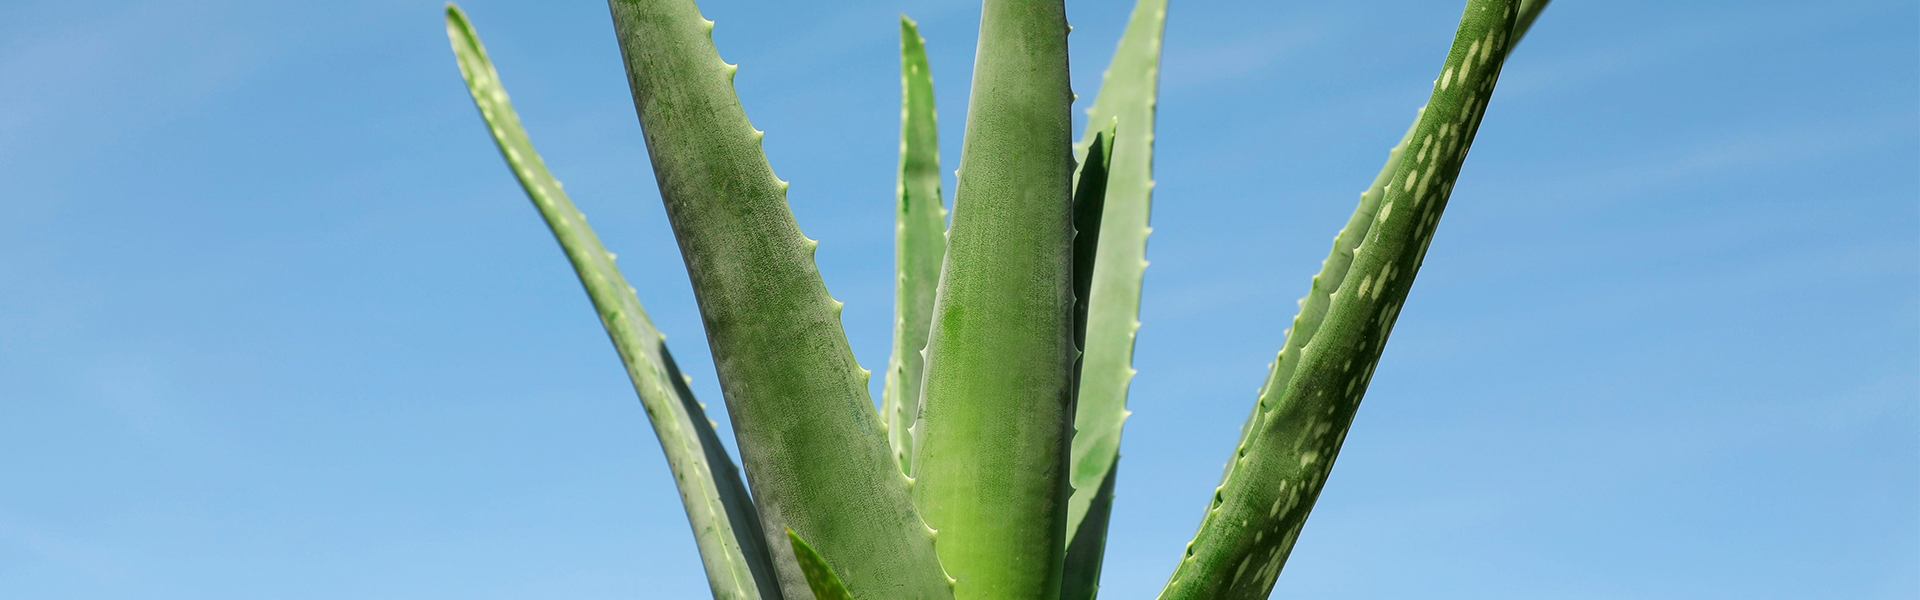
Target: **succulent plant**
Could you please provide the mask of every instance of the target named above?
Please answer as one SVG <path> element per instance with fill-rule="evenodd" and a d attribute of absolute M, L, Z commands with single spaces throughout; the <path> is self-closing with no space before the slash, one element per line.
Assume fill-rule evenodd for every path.
<path fill-rule="evenodd" d="M 931 77 L 916 25 L 901 17 L 902 119 L 897 203 L 895 337 L 877 411 L 840 324 L 841 303 L 830 297 L 812 258 L 817 243 L 803 235 L 732 87 L 735 67 L 720 60 L 707 22 L 691 0 L 609 0 L 612 17 L 660 194 L 691 279 L 745 470 L 746 483 L 627 281 L 533 149 L 464 13 L 449 4 L 446 25 L 462 75 L 500 151 L 571 262 L 634 384 L 672 472 L 716 599 L 1086 599 L 1095 598 L 1114 488 L 1148 235 L 1155 100 L 1167 0 L 1138 0 L 1078 143 L 1073 142 L 1064 5 L 1061 0 L 985 0 L 951 223 L 942 202 Z M 1547 0 L 1469 0 L 1431 96 L 1337 238 L 1288 332 L 1197 533 L 1160 596 L 1164 599 L 1263 598 L 1269 594 L 1328 474 L 1416 274 L 1507 56 Z"/>

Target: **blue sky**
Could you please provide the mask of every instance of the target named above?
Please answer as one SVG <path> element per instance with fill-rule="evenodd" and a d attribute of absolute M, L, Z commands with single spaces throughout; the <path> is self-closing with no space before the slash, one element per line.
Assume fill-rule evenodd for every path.
<path fill-rule="evenodd" d="M 657 444 L 582 291 L 490 144 L 458 77 L 435 2 L 14 2 L 0 7 L 0 596 L 11 598 L 697 598 L 707 591 Z M 1513 55 L 1426 263 L 1325 493 L 1277 587 L 1276 598 L 1920 598 L 1920 13 L 1901 1 L 1692 3 L 1560 0 Z M 1193 531 L 1287 320 L 1338 227 L 1428 92 L 1462 3 L 1172 2 L 1166 39 L 1147 288 L 1102 597 L 1152 598 Z M 746 107 L 810 237 L 861 364 L 878 369 L 888 353 L 898 96 L 895 14 L 917 18 L 929 43 L 948 171 L 958 154 L 979 5 L 964 1 L 862 0 L 823 4 L 705 1 Z M 537 145 L 613 251 L 709 405 L 721 406 L 688 284 L 657 197 L 603 3 L 465 3 Z M 1070 0 L 1075 87 L 1089 103 L 1127 13 L 1124 3 Z"/>

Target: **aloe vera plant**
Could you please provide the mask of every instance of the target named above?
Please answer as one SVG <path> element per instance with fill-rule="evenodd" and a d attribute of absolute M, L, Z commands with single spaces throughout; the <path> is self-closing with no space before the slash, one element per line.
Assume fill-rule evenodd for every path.
<path fill-rule="evenodd" d="M 895 336 L 877 411 L 840 325 L 841 304 L 828 294 L 812 257 L 817 243 L 803 235 L 786 204 L 787 183 L 775 176 L 732 88 L 735 67 L 722 61 L 693 0 L 609 0 L 612 18 L 660 194 L 691 279 L 744 466 L 745 483 L 630 286 L 530 144 L 467 17 L 450 4 L 445 19 L 461 74 L 500 151 L 570 260 L 622 360 L 668 460 L 716 599 L 1092 599 L 1096 595 L 1117 470 L 1148 237 L 1155 102 L 1167 0 L 1138 0 L 1079 139 L 1073 142 L 1064 5 L 1060 0 L 985 0 L 951 223 L 942 200 L 931 75 L 916 24 L 901 18 L 902 119 L 897 193 Z M 1264 598 L 1270 593 L 1341 446 L 1457 178 L 1509 51 L 1548 2 L 1544 0 L 1469 0 L 1429 100 L 1362 199 L 1302 301 L 1200 526 L 1160 598 Z"/>

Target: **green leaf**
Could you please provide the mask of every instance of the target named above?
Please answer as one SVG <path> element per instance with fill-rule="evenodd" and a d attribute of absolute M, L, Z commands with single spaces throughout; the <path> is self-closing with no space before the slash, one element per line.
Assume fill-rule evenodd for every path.
<path fill-rule="evenodd" d="M 1313 277 L 1308 295 L 1299 300 L 1300 309 L 1289 328 L 1285 344 L 1262 387 L 1255 406 L 1255 416 L 1242 430 L 1242 445 L 1259 416 L 1270 410 L 1296 369 L 1302 349 L 1318 330 L 1324 319 L 1332 295 L 1342 284 L 1349 272 L 1354 253 L 1369 230 L 1376 216 L 1388 182 L 1398 169 L 1406 147 L 1417 131 L 1424 106 L 1417 114 L 1415 122 L 1390 152 L 1387 162 L 1367 191 L 1363 192 L 1357 208 L 1335 240 L 1333 249 L 1328 258 L 1323 261 L 1322 270 Z"/>
<path fill-rule="evenodd" d="M 760 147 L 761 133 L 749 124 L 732 86 L 735 67 L 722 62 L 711 39 L 712 27 L 691 0 L 610 0 L 613 23 L 661 196 L 689 273 L 754 497 L 786 599 L 804 600 L 813 596 L 782 532 L 789 528 L 824 548 L 848 586 L 887 600 L 951 598 L 951 589 L 935 553 L 932 533 L 914 511 L 908 482 L 888 446 L 883 425 L 867 391 L 868 373 L 856 364 L 840 325 L 840 304 L 829 296 L 812 257 L 816 243 L 802 235 L 786 203 L 786 184 L 775 177 Z"/>
<path fill-rule="evenodd" d="M 1326 311 L 1329 297 L 1345 278 L 1355 249 L 1373 221 L 1384 193 L 1384 186 L 1396 172 L 1405 149 L 1419 125 L 1419 115 L 1425 111 L 1423 106 L 1401 140 L 1390 150 L 1388 160 L 1367 190 L 1363 192 L 1359 204 L 1347 224 L 1336 238 L 1332 252 L 1323 262 L 1321 271 L 1313 277 L 1308 295 L 1299 300 L 1300 309 L 1287 333 L 1286 341 L 1257 394 L 1252 413 L 1242 427 L 1240 441 L 1236 446 L 1236 457 L 1246 451 L 1247 434 L 1256 427 L 1265 411 L 1290 379 L 1297 366 L 1301 349 L 1318 329 Z M 1516 46 L 1549 0 L 1523 0 L 1514 30 L 1514 36 Z M 1230 472 L 1234 462 L 1229 460 L 1226 471 Z"/>
<path fill-rule="evenodd" d="M 1075 355 L 1072 333 L 1072 142 L 1065 14 L 1061 0 L 987 0 L 984 4 L 952 223 L 930 331 L 920 417 L 914 431 L 914 498 L 929 525 L 939 531 L 936 544 L 942 564 L 956 581 L 955 598 L 1048 598 L 1058 593 L 1063 557 L 1072 368 Z"/>
<path fill-rule="evenodd" d="M 1075 306 L 1073 336 L 1076 347 L 1084 346 L 1093 280 L 1113 147 L 1117 129 L 1117 119 L 1111 119 L 1096 135 L 1080 165 L 1073 192 L 1073 289 Z M 1081 365 L 1076 363 L 1075 372 L 1077 378 Z"/>
<path fill-rule="evenodd" d="M 927 58 L 915 22 L 901 16 L 902 120 L 896 218 L 896 283 L 894 344 L 883 388 L 882 415 L 887 427 L 889 441 L 903 473 L 911 473 L 912 435 L 909 428 L 917 421 L 928 331 L 945 248 L 946 213 L 940 195 L 939 160 L 933 90 Z"/>
<path fill-rule="evenodd" d="M 1096 597 L 1103 563 L 1104 546 L 1107 534 L 1117 470 L 1117 463 L 1108 469 L 1105 477 L 1093 496 L 1090 506 L 1074 536 L 1068 542 L 1068 549 L 1063 571 L 1061 599 L 1091 599 Z"/>
<path fill-rule="evenodd" d="M 1300 310 L 1288 331 L 1286 341 L 1257 394 L 1252 412 L 1242 427 L 1240 441 L 1236 446 L 1236 458 L 1247 451 L 1247 434 L 1255 429 L 1270 403 L 1285 386 L 1297 366 L 1300 350 L 1313 336 L 1325 314 L 1329 297 L 1345 278 L 1351 263 L 1353 252 L 1373 221 L 1387 182 L 1396 172 L 1405 149 L 1419 125 L 1419 118 L 1425 109 L 1423 105 L 1401 140 L 1390 150 L 1388 160 L 1367 190 L 1349 221 L 1336 238 L 1333 249 L 1312 281 L 1308 295 L 1299 300 Z M 1549 0 L 1523 0 L 1514 30 L 1515 47 Z M 1235 460 L 1229 460 L 1223 473 L 1222 483 L 1230 472 Z"/>
<path fill-rule="evenodd" d="M 677 484 L 715 598 L 778 599 L 780 595 L 758 517 L 734 465 L 664 345 L 664 338 L 653 326 L 608 253 L 532 147 L 481 44 L 461 10 L 450 4 L 446 10 L 447 31 L 464 80 L 501 153 L 564 251 L 587 292 L 624 365 L 659 440 Z"/>
<path fill-rule="evenodd" d="M 1074 419 L 1070 469 L 1073 492 L 1068 507 L 1067 536 L 1083 555 L 1068 557 L 1070 571 L 1063 583 L 1063 599 L 1092 598 L 1104 545 L 1106 521 L 1088 521 L 1088 514 L 1108 511 L 1111 493 L 1101 493 L 1117 463 L 1122 427 L 1129 414 L 1124 405 L 1133 373 L 1131 361 L 1138 319 L 1152 191 L 1152 152 L 1159 66 L 1167 0 L 1138 0 L 1088 116 L 1089 129 L 1075 150 L 1083 164 L 1098 135 L 1093 125 L 1118 121 L 1118 132 L 1113 141 L 1096 259 L 1093 268 Z M 1098 532 L 1081 532 L 1091 525 Z"/>
<path fill-rule="evenodd" d="M 1113 147 L 1118 119 L 1110 119 L 1105 127 L 1096 134 L 1081 165 L 1074 189 L 1074 246 L 1073 250 L 1074 308 L 1074 341 L 1077 348 L 1084 348 L 1094 273 Z M 1092 528 L 1099 531 L 1082 531 L 1069 525 L 1068 553 L 1064 561 L 1062 588 L 1062 598 L 1090 598 L 1096 588 L 1104 545 L 1105 525 L 1104 520 Z M 1085 356 L 1084 352 L 1077 355 L 1074 370 L 1074 412 L 1078 412 L 1080 385 Z M 1111 488 L 1105 494 L 1091 497 L 1095 511 L 1104 511 L 1110 507 Z"/>
<path fill-rule="evenodd" d="M 800 568 L 814 597 L 818 600 L 849 600 L 853 598 L 823 557 L 795 533 L 790 528 L 786 532 Z"/>
<path fill-rule="evenodd" d="M 1162 600 L 1267 597 L 1326 479 L 1424 255 L 1517 31 L 1519 0 L 1470 0 L 1439 79 L 1405 146 L 1388 160 L 1391 174 L 1379 188 L 1377 211 L 1366 208 L 1367 198 L 1339 239 L 1314 291 L 1303 303 L 1303 319 L 1324 288 L 1332 287 L 1317 327 L 1302 328 L 1303 320 L 1296 320 L 1298 358 L 1290 377 L 1280 372 L 1288 356 L 1278 359 L 1223 484 L 1216 491 L 1200 529 L 1161 596 Z M 1343 276 L 1331 276 L 1343 254 L 1352 256 Z"/>

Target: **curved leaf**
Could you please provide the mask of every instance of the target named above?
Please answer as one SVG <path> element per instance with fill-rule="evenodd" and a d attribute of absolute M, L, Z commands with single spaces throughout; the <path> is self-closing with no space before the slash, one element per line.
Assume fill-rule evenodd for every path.
<path fill-rule="evenodd" d="M 1347 273 L 1329 297 L 1325 317 L 1300 349 L 1297 369 L 1289 379 L 1272 380 L 1201 526 L 1160 598 L 1164 599 L 1266 598 L 1326 479 L 1416 273 L 1486 107 L 1512 41 L 1519 0 L 1470 0 L 1433 93 L 1380 196 L 1380 205 L 1358 237 Z"/>
<path fill-rule="evenodd" d="M 912 436 L 909 430 L 918 417 L 921 382 L 924 372 L 926 344 L 938 279 L 945 251 L 946 217 L 940 194 L 940 173 L 933 91 L 927 58 L 915 22 L 901 16 L 902 110 L 900 161 L 896 213 L 896 290 L 893 347 L 884 384 L 881 414 L 887 426 L 888 439 L 903 472 L 911 473 Z"/>
<path fill-rule="evenodd" d="M 712 27 L 691 0 L 609 0 L 613 23 L 658 186 L 694 289 L 747 474 L 785 597 L 800 600 L 813 596 L 782 532 L 789 528 L 822 547 L 837 573 L 853 588 L 888 599 L 950 599 L 951 589 L 935 554 L 932 533 L 914 511 L 907 479 L 894 459 L 867 388 L 868 374 L 856 364 L 840 325 L 840 304 L 829 296 L 812 257 L 816 243 L 803 236 L 786 203 L 786 183 L 776 178 L 759 145 L 763 134 L 750 125 L 731 85 L 736 68 L 721 61 L 711 39 Z"/>
<path fill-rule="evenodd" d="M 1104 519 L 1089 520 L 1091 514 L 1107 514 L 1112 497 L 1110 486 L 1117 460 L 1122 427 L 1129 413 L 1124 406 L 1133 371 L 1131 361 L 1138 320 L 1152 192 L 1152 156 L 1159 66 L 1167 0 L 1138 0 L 1092 107 L 1088 111 L 1088 130 L 1075 150 L 1084 164 L 1101 125 L 1116 122 L 1118 130 L 1112 142 L 1097 251 L 1092 271 L 1076 400 L 1069 476 L 1073 490 L 1067 509 L 1067 536 L 1070 546 L 1061 598 L 1068 600 L 1092 598 L 1096 589 L 1107 524 Z"/>
<path fill-rule="evenodd" d="M 1072 335 L 1072 156 L 1065 11 L 1061 0 L 985 0 L 952 221 L 930 330 L 920 416 L 914 430 L 914 499 L 929 525 L 939 531 L 936 545 L 942 565 L 954 579 L 956 598 L 1046 598 L 1057 594 L 1063 556 L 1072 370 L 1075 350 Z"/>
<path fill-rule="evenodd" d="M 664 345 L 664 338 L 653 326 L 609 254 L 532 147 L 481 44 L 461 9 L 450 4 L 446 10 L 446 26 L 463 78 L 500 151 L 571 262 L 623 362 L 651 422 L 677 483 L 715 598 L 781 598 L 754 507 L 734 465 Z"/>

